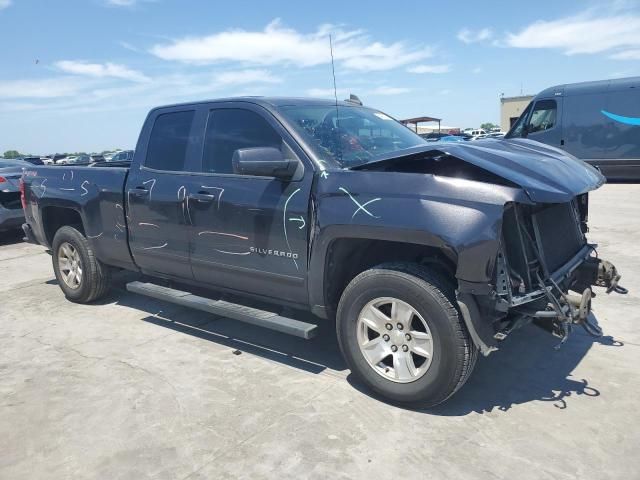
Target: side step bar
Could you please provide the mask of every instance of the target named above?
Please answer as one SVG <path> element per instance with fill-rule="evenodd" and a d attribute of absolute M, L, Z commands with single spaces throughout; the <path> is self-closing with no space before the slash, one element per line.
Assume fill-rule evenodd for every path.
<path fill-rule="evenodd" d="M 312 324 L 281 316 L 271 312 L 224 301 L 210 299 L 182 291 L 149 283 L 135 281 L 126 284 L 126 289 L 131 292 L 147 296 L 171 303 L 203 311 L 277 331 L 306 339 L 313 338 L 317 332 L 317 325 Z"/>

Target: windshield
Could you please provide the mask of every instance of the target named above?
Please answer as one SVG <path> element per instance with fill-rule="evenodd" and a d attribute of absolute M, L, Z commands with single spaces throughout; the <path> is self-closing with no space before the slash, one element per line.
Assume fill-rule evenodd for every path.
<path fill-rule="evenodd" d="M 388 153 L 426 144 L 426 141 L 403 125 L 381 112 L 362 107 L 326 105 L 312 106 L 284 106 L 279 109 L 292 125 L 304 138 L 320 159 L 331 158 L 346 168 L 372 161 Z"/>
<path fill-rule="evenodd" d="M 523 128 L 526 122 L 533 102 L 531 102 L 526 108 L 522 114 L 504 138 L 518 138 L 523 136 Z"/>

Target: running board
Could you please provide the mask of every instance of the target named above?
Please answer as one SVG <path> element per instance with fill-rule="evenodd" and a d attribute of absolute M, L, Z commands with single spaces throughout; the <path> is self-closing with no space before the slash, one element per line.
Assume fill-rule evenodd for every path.
<path fill-rule="evenodd" d="M 216 300 L 194 295 L 190 293 L 149 283 L 135 281 L 126 284 L 126 289 L 131 292 L 154 298 L 171 303 L 203 311 L 227 318 L 229 318 L 306 339 L 313 338 L 317 332 L 317 325 L 312 324 L 281 316 L 275 313 L 220 300 Z"/>

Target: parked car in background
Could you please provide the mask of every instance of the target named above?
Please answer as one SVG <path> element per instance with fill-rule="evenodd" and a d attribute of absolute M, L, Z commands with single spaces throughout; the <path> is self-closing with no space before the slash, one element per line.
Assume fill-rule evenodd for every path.
<path fill-rule="evenodd" d="M 103 155 L 99 154 L 93 154 L 91 155 L 90 156 L 90 163 L 94 164 L 95 163 L 101 163 L 106 161 Z"/>
<path fill-rule="evenodd" d="M 33 165 L 44 165 L 44 164 L 43 160 L 39 157 L 35 156 L 25 156 L 18 158 L 18 159 L 29 163 Z"/>
<path fill-rule="evenodd" d="M 508 138 L 527 138 L 561 149 L 594 166 L 598 167 L 609 180 L 640 180 L 640 77 L 560 85 L 549 88 L 537 94 L 505 137 Z"/>
<path fill-rule="evenodd" d="M 429 132 L 431 133 L 427 133 L 419 134 L 419 136 L 429 142 L 434 142 L 439 140 L 442 138 L 450 135 L 449 133 L 439 132 Z"/>
<path fill-rule="evenodd" d="M 471 140 L 475 140 L 481 138 L 483 138 L 487 136 L 487 132 L 483 129 L 473 129 L 471 130 L 465 130 L 465 134 L 469 135 Z"/>
<path fill-rule="evenodd" d="M 106 160 L 108 162 L 123 162 L 132 161 L 134 155 L 134 151 L 132 150 L 124 150 L 126 151 L 121 151 L 113 155 L 110 159 Z"/>
<path fill-rule="evenodd" d="M 50 164 L 56 164 L 61 160 L 67 157 L 63 154 L 54 154 L 47 157 L 50 159 Z M 47 162 L 44 163 L 47 164 Z"/>
<path fill-rule="evenodd" d="M 24 168 L 33 168 L 33 164 L 19 159 L 0 159 L 0 232 L 19 229 L 24 221 L 25 218 L 20 199 L 20 189 L 19 184 Z"/>

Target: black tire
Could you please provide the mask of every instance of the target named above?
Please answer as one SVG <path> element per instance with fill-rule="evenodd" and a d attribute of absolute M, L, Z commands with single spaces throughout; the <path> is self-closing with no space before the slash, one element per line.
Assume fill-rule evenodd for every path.
<path fill-rule="evenodd" d="M 338 341 L 345 360 L 353 374 L 368 387 L 385 398 L 399 403 L 418 404 L 424 407 L 434 406 L 447 400 L 466 382 L 476 363 L 478 352 L 456 307 L 455 296 L 451 281 L 441 275 L 417 264 L 403 263 L 391 263 L 377 266 L 356 276 L 345 289 L 339 303 L 337 313 L 337 331 Z M 377 373 L 361 352 L 357 337 L 357 322 L 360 311 L 372 300 L 381 297 L 393 297 L 409 304 L 426 321 L 433 339 L 433 360 L 422 377 L 408 383 L 397 383 Z"/>
<path fill-rule="evenodd" d="M 86 238 L 75 228 L 68 226 L 64 226 L 57 231 L 52 242 L 52 258 L 54 271 L 59 284 L 67 299 L 79 303 L 90 303 L 104 296 L 110 288 L 111 274 L 109 267 L 101 263 L 96 257 L 94 252 Z M 65 243 L 70 244 L 79 254 L 82 271 L 82 278 L 77 288 L 71 288 L 65 281 L 61 273 L 58 260 L 61 247 Z"/>

